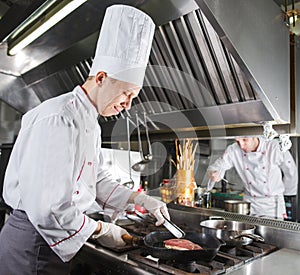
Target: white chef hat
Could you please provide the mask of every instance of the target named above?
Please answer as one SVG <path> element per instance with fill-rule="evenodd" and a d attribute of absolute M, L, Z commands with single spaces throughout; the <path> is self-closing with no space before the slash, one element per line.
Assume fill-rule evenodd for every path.
<path fill-rule="evenodd" d="M 143 12 L 133 7 L 122 5 L 114 5 L 108 8 L 107 8 L 101 28 L 94 59 L 89 75 L 91 76 L 96 75 L 97 72 L 102 71 L 106 72 L 108 76 L 116 79 L 135 84 L 142 87 L 146 68 L 148 62 L 154 33 L 155 25 L 150 17 Z"/>

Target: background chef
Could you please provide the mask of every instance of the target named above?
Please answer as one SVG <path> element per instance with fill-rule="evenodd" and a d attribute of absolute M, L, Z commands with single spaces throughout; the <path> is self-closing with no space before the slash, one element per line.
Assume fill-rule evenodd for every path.
<path fill-rule="evenodd" d="M 228 146 L 223 155 L 207 168 L 210 179 L 208 190 L 212 189 L 215 182 L 219 182 L 224 176 L 226 170 L 234 167 L 242 180 L 244 187 L 244 200 L 251 202 L 250 215 L 255 216 L 282 219 L 286 218 L 286 209 L 284 199 L 284 195 L 297 195 L 298 177 L 297 168 L 292 156 L 289 151 L 283 152 L 278 141 L 274 140 L 269 141 L 261 137 L 236 138 L 236 143 Z"/>
<path fill-rule="evenodd" d="M 21 128 L 10 158 L 5 177 L 3 196 L 6 203 L 14 209 L 1 231 L 0 238 L 0 274 L 68 274 L 70 260 L 91 236 L 107 247 L 125 245 L 121 237 L 127 231 L 111 223 L 97 222 L 85 215 L 85 211 L 96 201 L 106 213 L 114 217 L 131 203 L 135 203 L 144 207 L 157 218 L 157 226 L 164 222 L 163 214 L 169 219 L 168 211 L 165 204 L 148 196 L 133 191 L 117 184 L 107 172 L 100 167 L 103 162 L 101 154 L 101 130 L 97 120 L 98 114 L 105 116 L 117 115 L 124 109 L 129 110 L 133 98 L 137 97 L 142 85 L 151 47 L 155 26 L 151 18 L 143 12 L 128 6 L 117 5 L 107 8 L 103 21 L 93 63 L 87 81 L 81 86 L 77 86 L 73 91 L 44 102 L 24 115 Z"/>

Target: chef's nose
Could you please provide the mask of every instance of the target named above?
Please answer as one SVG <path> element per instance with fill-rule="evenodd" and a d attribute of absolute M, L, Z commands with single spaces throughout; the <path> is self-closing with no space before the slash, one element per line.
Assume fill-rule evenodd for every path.
<path fill-rule="evenodd" d="M 122 107 L 127 110 L 129 110 L 131 107 L 132 101 L 132 97 L 130 96 L 128 96 L 124 102 L 123 101 Z"/>

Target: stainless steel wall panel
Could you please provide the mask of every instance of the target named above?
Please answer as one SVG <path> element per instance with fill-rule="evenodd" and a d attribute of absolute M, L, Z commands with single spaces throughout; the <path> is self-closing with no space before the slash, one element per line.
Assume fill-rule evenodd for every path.
<path fill-rule="evenodd" d="M 17 110 L 21 113 L 24 113 L 41 103 L 40 99 L 38 97 L 34 92 L 34 90 L 30 87 L 26 87 L 22 78 L 10 75 L 4 74 L 0 74 L 0 84 L 1 82 L 0 91 L 0 100 L 6 103 L 10 106 Z"/>

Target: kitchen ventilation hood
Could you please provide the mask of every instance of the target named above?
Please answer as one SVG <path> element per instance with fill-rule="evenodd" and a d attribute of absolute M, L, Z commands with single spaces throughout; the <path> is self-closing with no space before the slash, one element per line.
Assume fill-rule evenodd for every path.
<path fill-rule="evenodd" d="M 131 110 L 109 118 L 99 117 L 104 141 L 110 142 L 126 139 L 126 116 L 134 117 L 135 113 L 146 113 L 150 121 L 149 125 L 152 136 L 162 139 L 180 135 L 191 137 L 209 138 L 213 136 L 224 137 L 262 133 L 261 123 L 268 121 L 278 125 L 279 132 L 290 132 L 289 32 L 283 22 L 281 8 L 271 0 L 229 0 L 223 1 L 211 0 L 179 1 L 181 0 L 109 1 L 89 0 L 61 22 L 15 56 L 7 56 L 7 41 L 0 44 L 0 99 L 22 113 L 27 111 L 47 99 L 72 90 L 74 86 L 83 83 L 88 74 L 92 61 L 100 24 L 106 7 L 115 3 L 122 3 L 138 7 L 151 15 L 157 26 L 143 89 L 138 97 L 134 101 Z M 0 20 L 0 29 L 7 27 L 14 14 L 13 9 Z M 1 40 L 10 31 L 0 32 Z"/>

